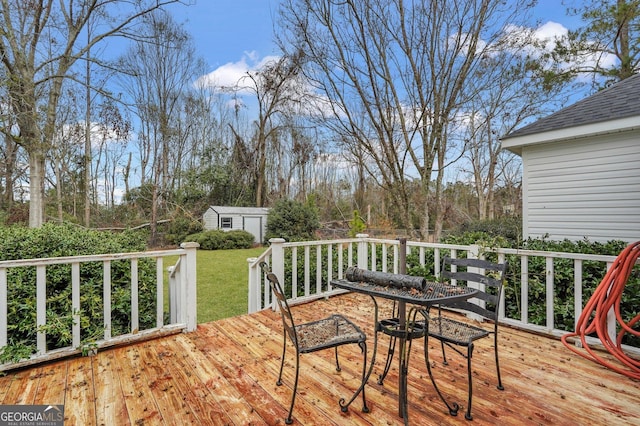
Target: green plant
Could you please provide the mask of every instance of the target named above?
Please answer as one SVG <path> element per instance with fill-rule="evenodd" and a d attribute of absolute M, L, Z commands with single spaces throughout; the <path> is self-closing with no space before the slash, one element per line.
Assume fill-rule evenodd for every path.
<path fill-rule="evenodd" d="M 35 354 L 37 331 L 45 332 L 47 336 L 47 346 L 49 350 L 68 346 L 72 342 L 73 312 L 71 304 L 71 265 L 60 264 L 47 266 L 46 271 L 46 324 L 36 328 L 36 267 L 20 267 L 7 269 L 8 296 L 7 300 L 8 346 L 4 348 L 1 357 L 13 361 Z M 46 224 L 42 227 L 33 229 L 18 227 L 0 228 L 0 260 L 26 259 L 140 251 L 146 248 L 146 234 L 133 232 L 115 233 L 84 230 L 76 227 Z M 102 262 L 90 262 L 80 265 L 80 311 L 81 339 L 84 341 L 102 333 L 104 328 L 103 307 L 103 271 Z M 131 331 L 131 261 L 120 260 L 111 262 L 112 302 L 112 335 L 117 336 Z M 143 329 L 155 326 L 156 302 L 155 264 L 149 259 L 138 259 L 139 328 Z"/>
<path fill-rule="evenodd" d="M 265 238 L 267 241 L 272 238 L 283 238 L 288 241 L 301 241 L 310 240 L 315 237 L 315 233 L 320 226 L 316 207 L 309 203 L 305 204 L 291 200 L 284 199 L 277 202 L 270 211 L 267 218 L 267 226 Z"/>
<path fill-rule="evenodd" d="M 191 241 L 199 243 L 202 250 L 213 250 L 244 249 L 252 247 L 254 243 L 254 235 L 244 230 L 234 230 L 230 231 L 216 230 L 210 230 L 186 236 L 185 241 Z"/>
<path fill-rule="evenodd" d="M 509 247 L 517 246 L 522 240 L 522 219 L 519 217 L 507 217 L 505 218 L 468 222 L 461 225 L 456 229 L 449 233 L 449 237 L 461 237 L 466 238 L 477 233 L 484 235 L 488 238 L 495 237 L 505 240 Z M 502 247 L 507 247 L 507 245 L 502 245 Z"/>
<path fill-rule="evenodd" d="M 171 244 L 178 245 L 186 241 L 186 237 L 193 234 L 198 233 L 202 231 L 202 224 L 199 220 L 195 220 L 189 217 L 179 216 L 174 218 L 168 226 L 165 236 L 166 241 Z"/>
<path fill-rule="evenodd" d="M 353 238 L 358 234 L 363 233 L 366 228 L 366 223 L 360 214 L 358 210 L 354 210 L 352 219 L 349 223 L 349 236 Z"/>

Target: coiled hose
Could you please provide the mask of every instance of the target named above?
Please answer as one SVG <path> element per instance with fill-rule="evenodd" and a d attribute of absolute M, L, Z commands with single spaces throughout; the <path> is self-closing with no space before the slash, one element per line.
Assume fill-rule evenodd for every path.
<path fill-rule="evenodd" d="M 632 329 L 634 325 L 640 320 L 640 313 L 626 323 L 620 312 L 620 304 L 625 285 L 640 254 L 640 240 L 626 247 L 617 257 L 581 313 L 576 325 L 576 331 L 562 336 L 561 341 L 569 349 L 575 353 L 631 378 L 640 380 L 640 360 L 629 357 L 622 349 L 622 341 L 625 334 L 630 333 L 636 336 L 640 336 L 640 331 Z M 588 344 L 586 337 L 595 333 L 607 351 L 615 357 L 622 365 L 613 363 L 599 356 Z M 613 307 L 619 331 L 614 342 L 607 330 L 607 315 Z M 568 341 L 569 338 L 579 336 L 584 350 L 578 348 Z"/>

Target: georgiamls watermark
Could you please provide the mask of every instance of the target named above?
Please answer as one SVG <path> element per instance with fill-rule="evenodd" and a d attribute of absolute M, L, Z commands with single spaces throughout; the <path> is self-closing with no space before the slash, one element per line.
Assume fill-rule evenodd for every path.
<path fill-rule="evenodd" d="M 64 405 L 0 405 L 0 426 L 63 426 L 64 420 Z"/>

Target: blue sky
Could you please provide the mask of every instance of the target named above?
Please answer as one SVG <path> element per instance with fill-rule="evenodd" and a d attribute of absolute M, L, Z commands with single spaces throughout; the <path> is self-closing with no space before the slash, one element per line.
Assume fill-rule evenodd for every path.
<path fill-rule="evenodd" d="M 248 70 L 257 67 L 270 56 L 278 54 L 273 39 L 273 23 L 276 18 L 279 0 L 197 0 L 194 6 L 175 5 L 170 8 L 176 21 L 184 24 L 186 29 L 193 35 L 198 55 L 205 60 L 221 85 L 231 84 Z M 564 27 L 574 28 L 579 21 L 575 18 L 566 16 L 565 8 L 559 0 L 539 0 L 534 13 L 541 23 L 540 33 L 542 37 L 552 35 L 560 31 L 566 30 Z M 577 0 L 573 4 L 582 3 Z"/>
<path fill-rule="evenodd" d="M 276 53 L 275 45 L 272 40 L 273 28 L 273 22 L 277 13 L 278 0 L 196 0 L 196 4 L 192 6 L 173 7 L 175 21 L 184 23 L 186 29 L 193 35 L 198 53 L 214 69 L 229 63 L 235 63 L 252 54 L 261 57 L 272 55 Z"/>

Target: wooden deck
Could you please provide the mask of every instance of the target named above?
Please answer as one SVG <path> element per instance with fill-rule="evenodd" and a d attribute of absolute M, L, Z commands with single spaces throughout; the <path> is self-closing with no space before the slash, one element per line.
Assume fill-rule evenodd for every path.
<path fill-rule="evenodd" d="M 5 404 L 65 404 L 65 425 L 282 425 L 291 396 L 293 350 L 289 350 L 283 386 L 275 386 L 281 348 L 281 323 L 278 313 L 264 312 L 199 325 L 197 332 L 176 335 L 103 351 L 92 357 L 78 357 L 9 373 L 0 379 L 0 403 Z M 422 357 L 422 342 L 415 342 L 409 371 L 410 423 L 417 425 L 471 424 L 476 425 L 638 425 L 640 421 L 640 384 L 571 353 L 558 341 L 502 326 L 500 344 L 504 391 L 497 390 L 490 338 L 478 343 L 474 358 L 474 422 L 466 422 L 462 408 L 457 417 L 451 417 L 433 391 Z M 298 399 L 294 411 L 295 424 L 314 425 L 402 425 L 397 412 L 397 362 L 382 387 L 376 383 L 386 355 L 383 339 L 374 371 L 366 390 L 370 413 L 361 413 L 362 399 L 358 397 L 347 414 L 340 411 L 337 401 L 357 388 L 362 359 L 357 347 L 341 350 L 342 371 L 336 373 L 329 350 L 303 356 Z M 345 295 L 292 308 L 298 321 L 307 321 L 335 311 L 347 314 L 363 327 L 372 341 L 372 304 L 367 296 Z M 434 346 L 432 363 L 443 392 L 462 405 L 466 403 L 466 371 L 464 360 L 456 356 L 448 367 L 441 366 L 439 348 Z"/>

